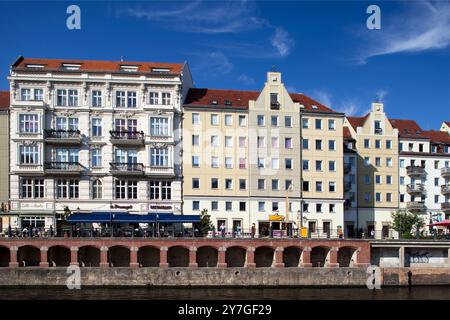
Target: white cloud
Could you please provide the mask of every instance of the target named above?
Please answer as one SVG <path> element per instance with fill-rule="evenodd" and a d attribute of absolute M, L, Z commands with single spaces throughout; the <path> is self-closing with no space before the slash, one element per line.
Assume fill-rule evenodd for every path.
<path fill-rule="evenodd" d="M 249 77 L 249 76 L 245 74 L 242 74 L 236 79 L 246 85 L 251 85 L 255 83 L 255 80 L 251 77 Z"/>
<path fill-rule="evenodd" d="M 376 96 L 380 102 L 383 102 L 384 101 L 384 97 L 388 94 L 388 91 L 384 89 L 380 89 L 376 92 Z"/>
<path fill-rule="evenodd" d="M 290 52 L 291 48 L 293 47 L 295 43 L 293 39 L 290 37 L 289 33 L 282 28 L 280 27 L 275 27 L 275 32 L 271 39 L 271 43 L 274 48 L 276 48 L 276 49 L 281 57 L 287 56 Z"/>
<path fill-rule="evenodd" d="M 210 74 L 214 74 L 218 75 L 230 73 L 233 68 L 233 64 L 231 63 L 226 55 L 219 51 L 215 52 L 211 52 L 207 53 L 197 54 L 197 62 L 193 64 L 192 69 L 204 72 L 208 72 Z"/>
<path fill-rule="evenodd" d="M 322 90 L 314 90 L 316 91 L 312 91 L 312 93 L 311 97 L 315 100 L 316 100 L 322 104 L 331 108 L 332 108 L 332 102 L 331 97 L 333 96 L 329 93 Z"/>
<path fill-rule="evenodd" d="M 347 116 L 354 116 L 358 115 L 358 113 L 359 107 L 353 102 L 346 102 L 342 104 L 337 108 L 334 110 L 336 111 L 344 113 Z"/>
<path fill-rule="evenodd" d="M 383 55 L 408 52 L 420 52 L 430 50 L 447 48 L 450 44 L 450 1 L 439 1 L 435 2 L 425 1 L 418 1 L 416 2 L 408 2 L 408 11 L 397 17 L 389 17 L 383 16 L 383 9 L 381 12 L 382 26 L 382 30 L 373 31 L 365 30 L 364 35 L 369 36 L 369 47 L 355 59 L 359 63 L 365 63 L 368 58 Z"/>

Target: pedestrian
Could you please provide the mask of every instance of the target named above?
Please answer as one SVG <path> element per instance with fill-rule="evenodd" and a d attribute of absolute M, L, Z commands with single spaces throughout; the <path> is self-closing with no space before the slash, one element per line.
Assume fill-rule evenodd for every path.
<path fill-rule="evenodd" d="M 22 237 L 26 237 L 28 233 L 28 230 L 25 226 L 22 231 Z"/>
<path fill-rule="evenodd" d="M 375 236 L 375 231 L 372 229 L 370 233 L 371 238 L 374 238 Z"/>
<path fill-rule="evenodd" d="M 225 225 L 223 222 L 220 226 L 221 236 L 224 237 L 225 237 Z"/>
<path fill-rule="evenodd" d="M 343 230 L 344 229 L 340 228 L 338 230 L 339 239 L 343 239 L 344 234 L 343 236 Z"/>
<path fill-rule="evenodd" d="M 251 229 L 251 237 L 254 238 L 256 233 L 256 228 L 255 223 L 253 223 Z"/>
<path fill-rule="evenodd" d="M 240 237 L 241 235 L 241 228 L 239 224 L 236 228 L 237 233 L 237 237 Z"/>

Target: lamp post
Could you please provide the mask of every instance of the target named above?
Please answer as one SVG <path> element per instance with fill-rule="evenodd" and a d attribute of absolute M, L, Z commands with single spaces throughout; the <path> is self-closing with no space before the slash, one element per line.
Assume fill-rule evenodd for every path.
<path fill-rule="evenodd" d="M 286 222 L 289 227 L 289 192 L 292 191 L 293 191 L 293 186 L 292 182 L 288 187 L 286 191 L 286 205 L 285 203 L 286 209 Z M 292 234 L 292 229 L 291 227 L 289 228 L 290 234 Z"/>

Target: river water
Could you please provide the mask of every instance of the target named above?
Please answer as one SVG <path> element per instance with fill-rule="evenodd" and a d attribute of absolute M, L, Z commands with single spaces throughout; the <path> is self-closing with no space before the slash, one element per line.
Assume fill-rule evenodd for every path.
<path fill-rule="evenodd" d="M 430 299 L 437 300 L 450 300 L 450 286 L 424 286 L 422 287 L 414 287 L 410 290 L 406 287 L 388 287 L 377 290 L 369 290 L 365 288 L 266 288 L 85 288 L 71 290 L 59 287 L 35 288 L 28 287 L 16 288 L 0 288 L 0 300 L 52 300 L 59 299 L 82 300 L 167 300 L 271 300 L 328 300 L 332 299 L 349 300 L 382 300 L 386 299 L 393 300 L 426 300 Z"/>

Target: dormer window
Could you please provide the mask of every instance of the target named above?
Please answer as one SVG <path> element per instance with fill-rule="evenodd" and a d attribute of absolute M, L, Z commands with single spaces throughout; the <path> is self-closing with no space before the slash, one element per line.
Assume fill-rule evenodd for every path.
<path fill-rule="evenodd" d="M 218 103 L 218 101 L 216 100 L 212 100 L 210 101 L 211 105 L 217 105 Z"/>
<path fill-rule="evenodd" d="M 229 100 L 225 100 L 224 103 L 226 106 L 231 106 L 232 104 L 233 103 Z"/>
<path fill-rule="evenodd" d="M 166 73 L 170 72 L 170 69 L 166 68 L 152 68 L 151 70 L 152 72 L 161 73 Z"/>
<path fill-rule="evenodd" d="M 137 66 L 125 65 L 121 65 L 120 67 L 121 71 L 130 72 L 137 72 L 139 67 Z"/>
<path fill-rule="evenodd" d="M 302 104 L 299 105 L 301 109 L 304 109 L 306 107 Z"/>
<path fill-rule="evenodd" d="M 44 67 L 44 65 L 40 64 L 26 64 L 26 68 L 37 69 L 43 69 Z"/>
<path fill-rule="evenodd" d="M 315 105 L 313 105 L 310 107 L 314 110 L 317 110 L 319 108 Z"/>
<path fill-rule="evenodd" d="M 71 70 L 71 71 L 75 70 L 79 70 L 81 65 L 79 64 L 75 64 L 63 63 L 62 66 L 63 69 L 67 70 Z"/>

